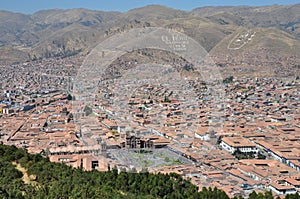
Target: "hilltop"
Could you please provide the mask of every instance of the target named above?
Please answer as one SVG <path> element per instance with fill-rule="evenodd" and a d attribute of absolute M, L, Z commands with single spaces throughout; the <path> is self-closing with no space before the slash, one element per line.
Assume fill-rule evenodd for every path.
<path fill-rule="evenodd" d="M 237 65 L 248 60 L 248 56 L 241 56 L 241 53 L 253 56 L 264 57 L 263 62 L 270 63 L 274 57 L 281 57 L 283 61 L 275 65 L 279 67 L 283 65 L 293 66 L 299 63 L 300 42 L 300 4 L 297 5 L 253 7 L 244 6 L 232 7 L 208 7 L 198 8 L 191 11 L 186 11 L 178 10 L 158 5 L 152 5 L 134 9 L 124 13 L 118 12 L 107 12 L 84 9 L 61 10 L 59 9 L 39 11 L 31 15 L 4 11 L 0 11 L 1 22 L 0 23 L 0 62 L 3 64 L 8 64 L 52 57 L 65 57 L 78 54 L 83 55 L 87 54 L 99 43 L 108 37 L 116 33 L 126 30 L 139 27 L 150 27 L 148 26 L 171 28 L 183 33 L 193 38 L 209 52 L 212 57 L 216 57 L 215 61 L 222 66 L 222 60 L 224 56 L 235 56 L 233 60 L 239 59 L 232 65 Z M 254 31 L 256 35 L 248 45 L 244 45 L 239 52 L 227 48 L 228 44 L 241 30 L 245 30 Z"/>

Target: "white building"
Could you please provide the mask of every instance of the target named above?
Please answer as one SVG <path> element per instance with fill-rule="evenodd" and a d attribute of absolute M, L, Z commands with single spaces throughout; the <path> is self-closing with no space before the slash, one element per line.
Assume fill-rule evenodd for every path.
<path fill-rule="evenodd" d="M 297 191 L 294 186 L 283 184 L 278 184 L 277 182 L 273 182 L 269 184 L 269 189 L 274 192 L 281 195 L 290 194 L 295 194 Z"/>
<path fill-rule="evenodd" d="M 244 153 L 247 153 L 252 152 L 256 153 L 257 151 L 256 145 L 248 140 L 248 139 L 241 137 L 224 137 L 221 142 L 220 145 L 222 148 L 223 149 L 231 153 L 233 153 L 238 150 Z"/>

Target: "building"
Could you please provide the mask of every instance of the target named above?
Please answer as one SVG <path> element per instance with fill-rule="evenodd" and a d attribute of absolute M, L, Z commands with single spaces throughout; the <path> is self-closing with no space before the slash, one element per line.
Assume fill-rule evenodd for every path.
<path fill-rule="evenodd" d="M 110 130 L 114 130 L 117 131 L 118 129 L 118 125 L 116 124 L 117 123 L 111 120 L 106 119 L 102 121 L 102 124 L 107 128 Z"/>
<path fill-rule="evenodd" d="M 241 137 L 224 137 L 221 142 L 220 145 L 222 148 L 223 149 L 231 153 L 233 153 L 238 150 L 244 153 L 249 153 L 251 152 L 256 153 L 257 151 L 256 145 L 248 140 L 248 139 Z"/>
<path fill-rule="evenodd" d="M 271 182 L 269 185 L 269 189 L 276 193 L 281 195 L 290 194 L 295 194 L 297 191 L 294 186 L 284 184 L 280 184 L 276 182 Z"/>

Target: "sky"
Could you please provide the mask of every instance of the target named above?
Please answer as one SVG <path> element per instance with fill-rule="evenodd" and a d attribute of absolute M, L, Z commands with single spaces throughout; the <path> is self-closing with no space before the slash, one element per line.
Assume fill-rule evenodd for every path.
<path fill-rule="evenodd" d="M 198 7 L 209 6 L 228 6 L 247 5 L 251 6 L 272 5 L 277 4 L 281 5 L 290 4 L 295 4 L 300 3 L 300 0 L 0 0 L 0 10 L 5 10 L 30 14 L 40 10 L 51 9 L 62 9 L 81 8 L 85 8 L 94 10 L 111 11 L 118 11 L 125 12 L 131 9 L 153 4 L 158 4 L 163 5 L 177 9 L 186 10 L 191 10 Z"/>

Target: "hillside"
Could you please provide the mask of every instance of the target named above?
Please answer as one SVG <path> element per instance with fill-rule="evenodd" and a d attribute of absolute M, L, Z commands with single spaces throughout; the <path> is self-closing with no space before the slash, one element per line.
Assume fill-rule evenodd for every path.
<path fill-rule="evenodd" d="M 241 70 L 245 70 L 245 75 L 249 71 L 256 76 L 275 76 L 273 75 L 282 76 L 294 76 L 300 72 L 294 68 L 300 62 L 299 55 L 300 43 L 298 38 L 279 29 L 273 28 L 258 28 L 241 28 L 225 38 L 220 42 L 210 51 L 210 55 L 219 66 L 229 66 L 227 67 L 238 66 Z"/>
<path fill-rule="evenodd" d="M 204 198 L 216 196 L 221 199 L 225 199 L 229 197 L 222 191 L 217 189 L 204 189 L 199 193 L 197 187 L 193 185 L 188 181 L 176 174 L 165 175 L 163 174 L 151 174 L 147 172 L 139 173 L 132 173 L 122 172 L 118 173 L 115 169 L 105 172 L 92 171 L 88 172 L 81 169 L 73 169 L 63 164 L 49 162 L 49 160 L 38 155 L 31 155 L 13 146 L 8 146 L 0 145 L 0 198 L 86 198 L 119 199 L 157 199 L 162 198 L 166 199 L 181 198 Z"/>
<path fill-rule="evenodd" d="M 265 39 L 265 35 L 261 34 L 257 34 L 256 40 L 251 47 L 245 46 L 243 53 L 253 53 L 253 49 L 263 47 L 271 55 L 268 57 L 280 56 L 288 60 L 289 52 L 296 55 L 296 62 L 298 62 L 300 37 L 300 4 L 295 5 L 283 6 L 248 7 L 246 6 L 240 7 L 208 7 L 198 8 L 188 12 L 174 9 L 158 5 L 153 5 L 134 9 L 125 13 L 115 12 L 106 12 L 83 9 L 59 10 L 60 9 L 42 11 L 29 15 L 4 11 L 0 11 L 1 22 L 0 23 L 0 52 L 5 52 L 0 54 L 0 62 L 3 64 L 28 61 L 35 59 L 51 57 L 63 57 L 78 54 L 85 55 L 99 43 L 108 37 L 119 32 L 138 27 L 147 27 L 151 26 L 160 27 L 171 28 L 184 33 L 193 38 L 209 52 L 218 52 L 227 51 L 222 43 L 233 36 L 241 29 L 255 29 L 259 32 L 274 32 Z M 219 50 L 213 50 L 216 46 Z M 262 35 L 262 39 L 258 36 Z M 267 40 L 268 45 L 265 45 Z"/>
<path fill-rule="evenodd" d="M 295 5 L 291 5 L 281 6 L 277 5 L 260 7 L 249 7 L 245 6 L 231 7 L 206 7 L 194 9 L 191 13 L 192 15 L 197 16 L 208 18 L 217 23 L 224 24 L 232 24 L 240 26 L 255 27 L 275 27 L 283 30 L 300 37 L 300 4 Z"/>
<path fill-rule="evenodd" d="M 147 172 L 139 173 L 119 171 L 113 169 L 106 172 L 90 171 L 84 171 L 80 168 L 74 169 L 61 163 L 52 163 L 47 159 L 38 154 L 34 155 L 26 153 L 23 149 L 18 149 L 14 146 L 7 146 L 0 144 L 0 198 L 7 198 L 21 199 L 42 198 L 90 198 L 113 199 L 175 199 L 173 198 L 183 199 L 187 198 L 194 199 L 229 199 L 225 192 L 216 188 L 204 188 L 199 192 L 197 187 L 193 185 L 189 181 L 185 180 L 179 175 L 174 173 L 168 174 L 152 174 Z M 252 192 L 248 197 L 252 199 L 273 199 L 272 192 L 261 193 Z M 285 199 L 300 199 L 299 193 L 294 195 L 287 195 Z M 234 197 L 234 199 L 242 199 L 242 197 Z"/>

